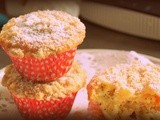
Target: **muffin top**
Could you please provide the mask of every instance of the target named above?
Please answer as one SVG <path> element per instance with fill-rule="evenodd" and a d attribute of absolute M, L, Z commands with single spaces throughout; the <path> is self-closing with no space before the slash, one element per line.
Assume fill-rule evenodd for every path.
<path fill-rule="evenodd" d="M 137 95 L 140 94 L 144 91 L 146 90 L 150 90 L 150 92 L 154 92 L 154 94 L 160 95 L 160 67 L 156 65 L 152 64 L 147 64 L 145 65 L 143 64 L 139 61 L 134 61 L 133 63 L 129 64 L 124 64 L 116 65 L 116 66 L 105 69 L 104 71 L 95 75 L 87 87 L 88 87 L 89 95 L 90 98 L 95 98 L 97 92 L 100 91 L 102 92 L 110 86 L 110 87 L 114 88 L 111 94 L 112 95 L 117 93 L 122 90 L 126 90 L 131 92 L 130 93 L 133 95 Z"/>
<path fill-rule="evenodd" d="M 40 11 L 34 12 L 14 18 L 10 19 L 6 25 L 4 25 L 0 34 L 0 43 L 4 50 L 8 52 L 10 55 L 18 57 L 31 56 L 33 56 L 37 58 L 43 58 L 50 55 L 67 51 L 73 48 L 75 48 L 80 44 L 82 43 L 85 36 L 85 27 L 83 23 L 76 17 L 71 16 L 67 13 L 61 11 L 57 11 L 53 10 L 54 11 L 45 10 L 47 11 Z"/>
<path fill-rule="evenodd" d="M 44 83 L 37 83 L 29 82 L 16 71 L 13 65 L 11 65 L 7 66 L 5 70 L 5 74 L 2 80 L 2 85 L 8 88 L 10 92 L 14 95 L 18 96 L 18 97 L 36 99 L 42 100 L 47 99 L 54 99 L 63 98 L 67 95 L 72 95 L 70 94 L 75 93 L 81 88 L 85 85 L 86 75 L 86 73 L 80 66 L 77 62 L 74 62 L 70 70 L 62 77 L 52 82 Z"/>

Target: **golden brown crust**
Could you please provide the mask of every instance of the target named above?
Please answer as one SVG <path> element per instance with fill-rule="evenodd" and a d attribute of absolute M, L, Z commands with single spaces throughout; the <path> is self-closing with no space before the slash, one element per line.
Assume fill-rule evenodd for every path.
<path fill-rule="evenodd" d="M 137 117 L 138 120 L 143 118 L 143 119 L 152 117 L 155 119 L 160 118 L 156 115 L 160 114 L 160 110 L 157 108 L 160 108 L 160 67 L 155 65 L 151 65 L 151 64 L 144 65 L 137 61 L 135 61 L 131 64 L 123 64 L 112 67 L 107 69 L 102 72 L 95 75 L 87 87 L 89 99 L 91 101 L 93 101 L 99 104 L 103 113 L 107 119 L 119 120 L 124 119 L 130 120 L 135 119 L 131 117 Z M 159 103 L 157 103 L 157 98 L 159 99 Z"/>
<path fill-rule="evenodd" d="M 23 97 L 41 99 L 51 99 L 49 98 L 57 99 L 60 97 L 64 97 L 73 93 L 75 93 L 81 88 L 84 86 L 86 78 L 86 72 L 82 69 L 78 63 L 73 63 L 72 67 L 68 73 L 67 73 L 62 77 L 52 82 L 46 83 L 37 83 L 29 82 L 18 73 L 12 65 L 7 66 L 5 70 L 5 74 L 2 80 L 2 85 L 8 88 L 11 93 L 19 97 Z"/>
<path fill-rule="evenodd" d="M 0 43 L 3 47 L 10 55 L 18 57 L 31 56 L 33 56 L 37 58 L 43 58 L 52 54 L 64 52 L 76 47 L 83 42 L 83 40 L 85 36 L 85 27 L 83 23 L 77 18 L 70 15 L 64 12 L 60 11 L 52 11 L 46 10 L 48 11 L 39 11 L 20 16 L 16 18 L 12 18 L 3 28 L 0 34 Z"/>

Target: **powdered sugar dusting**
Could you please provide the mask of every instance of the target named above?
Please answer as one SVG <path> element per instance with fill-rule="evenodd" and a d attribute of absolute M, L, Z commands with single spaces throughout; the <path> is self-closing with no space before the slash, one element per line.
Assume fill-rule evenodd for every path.
<path fill-rule="evenodd" d="M 24 17 L 20 17 L 16 19 L 15 18 L 16 24 L 17 26 L 12 29 L 18 29 L 16 30 L 20 31 L 18 36 L 22 39 L 13 39 L 13 41 L 16 40 L 25 40 L 30 43 L 34 42 L 41 43 L 51 43 L 55 45 L 59 45 L 59 46 L 67 40 L 70 35 L 69 34 L 70 30 L 65 28 L 70 26 L 71 25 L 67 22 L 71 22 L 69 21 L 60 21 L 56 16 L 57 13 L 56 12 L 54 13 L 47 11 L 44 12 L 39 12 L 25 15 Z M 70 15 L 69 17 L 71 17 Z M 22 33 L 24 34 L 21 34 Z M 35 47 L 35 44 L 34 45 Z"/>
<path fill-rule="evenodd" d="M 85 36 L 85 27 L 83 23 L 76 17 L 72 16 L 67 13 L 60 11 L 51 11 L 48 10 L 44 11 L 40 11 L 34 12 L 15 18 L 10 19 L 8 22 L 3 28 L 0 34 L 0 38 L 1 38 L 6 41 L 2 41 L 2 45 L 4 48 L 8 46 L 8 43 L 10 47 L 6 50 L 8 51 L 8 49 L 12 50 L 11 52 L 9 51 L 12 55 L 19 55 L 19 53 L 15 52 L 18 48 L 23 54 L 27 53 L 27 55 L 31 54 L 31 56 L 41 57 L 41 54 L 39 53 L 39 49 L 42 49 L 44 56 L 47 56 L 56 52 L 64 52 L 73 48 L 75 48 L 80 44 L 82 43 Z"/>

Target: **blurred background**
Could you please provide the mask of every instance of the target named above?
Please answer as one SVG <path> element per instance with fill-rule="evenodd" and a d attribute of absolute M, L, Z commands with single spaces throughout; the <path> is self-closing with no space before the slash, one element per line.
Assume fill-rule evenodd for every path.
<path fill-rule="evenodd" d="M 160 13 L 160 1 L 158 0 L 116 0 L 0 0 L 0 29 L 10 18 L 19 16 L 20 15 L 28 13 L 32 11 L 49 9 L 50 10 L 62 10 L 67 12 L 75 16 L 79 17 L 86 26 L 87 32 L 85 40 L 81 46 L 79 46 L 79 49 L 109 49 L 126 50 L 131 51 L 129 50 L 134 50 L 138 52 L 160 58 L 160 17 L 159 19 Z M 0 47 L 0 69 L 9 63 L 11 62 Z"/>

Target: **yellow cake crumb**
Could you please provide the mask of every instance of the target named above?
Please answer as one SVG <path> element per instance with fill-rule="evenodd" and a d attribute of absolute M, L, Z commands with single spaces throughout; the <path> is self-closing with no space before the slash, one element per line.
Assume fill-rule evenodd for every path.
<path fill-rule="evenodd" d="M 138 61 L 134 61 L 133 63 L 129 64 L 122 64 L 112 67 L 109 68 L 100 73 L 97 73 L 93 78 L 87 87 L 88 90 L 89 100 L 98 103 L 104 115 L 107 120 L 152 120 L 159 120 L 160 118 L 160 67 L 155 65 L 149 64 L 145 65 Z"/>

